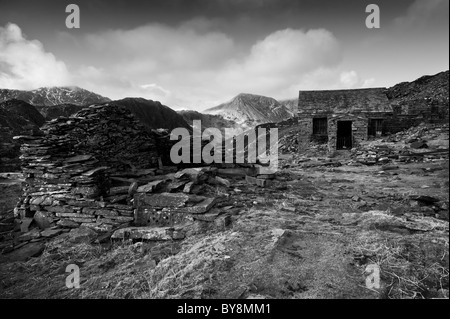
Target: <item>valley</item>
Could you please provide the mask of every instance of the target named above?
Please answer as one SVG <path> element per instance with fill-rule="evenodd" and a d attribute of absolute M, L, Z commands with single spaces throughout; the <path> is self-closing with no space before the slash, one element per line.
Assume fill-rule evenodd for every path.
<path fill-rule="evenodd" d="M 397 132 L 368 136 L 350 148 L 335 149 L 315 136 L 305 140 L 295 99 L 282 101 L 251 94 L 239 94 L 230 101 L 201 112 L 175 111 L 159 102 L 136 98 L 113 101 L 82 89 L 56 88 L 26 92 L 0 89 L 0 155 L 0 298 L 129 299 L 281 299 L 416 299 L 449 298 L 449 124 L 438 117 L 448 117 L 448 71 L 385 89 L 391 107 L 407 113 L 410 126 Z M 209 127 L 247 131 L 262 127 L 279 129 L 278 171 L 268 173 L 261 164 L 217 163 L 186 166 L 171 164 L 166 154 L 171 146 L 167 136 L 174 128 L 183 128 L 191 132 Z M 67 289 L 67 268 L 71 264 L 80 268 L 80 289 Z M 379 287 L 367 285 L 373 267 L 379 270 Z M 191 127 L 194 120 L 202 120 L 202 128 Z"/>

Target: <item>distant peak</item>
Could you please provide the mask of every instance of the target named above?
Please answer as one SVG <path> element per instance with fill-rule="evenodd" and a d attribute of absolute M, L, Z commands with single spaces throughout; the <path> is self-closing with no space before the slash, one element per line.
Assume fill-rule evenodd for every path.
<path fill-rule="evenodd" d="M 32 105 L 48 106 L 65 104 L 88 105 L 110 101 L 110 99 L 99 95 L 95 93 L 76 86 L 61 86 L 59 87 L 56 86 L 52 87 L 42 87 L 31 91 L 11 90 L 5 90 L 0 93 L 0 101 L 2 101 L 14 98 L 24 101 Z"/>
<path fill-rule="evenodd" d="M 242 98 L 261 97 L 263 96 L 259 95 L 248 93 L 242 93 L 238 94 L 235 98 Z"/>
<path fill-rule="evenodd" d="M 240 93 L 236 96 L 238 97 L 243 96 L 255 96 L 253 94 L 247 93 Z"/>
<path fill-rule="evenodd" d="M 42 87 L 35 90 L 33 91 L 41 91 L 58 90 L 62 90 L 79 91 L 86 91 L 86 90 L 81 88 L 77 86 L 55 86 L 51 87 Z"/>

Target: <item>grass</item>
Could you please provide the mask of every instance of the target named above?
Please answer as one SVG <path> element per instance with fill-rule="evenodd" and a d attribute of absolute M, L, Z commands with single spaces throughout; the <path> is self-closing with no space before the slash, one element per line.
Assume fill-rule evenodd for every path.
<path fill-rule="evenodd" d="M 362 239 L 354 243 L 353 248 L 354 257 L 360 264 L 362 268 L 369 264 L 375 264 L 379 266 L 381 271 L 382 291 L 381 296 L 389 299 L 432 298 L 448 298 L 449 280 L 449 260 L 448 253 L 449 247 L 448 239 L 443 238 L 438 241 L 427 241 L 420 238 L 385 238 L 381 240 L 372 234 L 371 236 L 362 236 Z"/>

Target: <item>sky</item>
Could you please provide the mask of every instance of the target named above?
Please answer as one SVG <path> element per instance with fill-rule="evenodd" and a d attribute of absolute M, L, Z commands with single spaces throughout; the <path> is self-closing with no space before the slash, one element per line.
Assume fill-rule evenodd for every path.
<path fill-rule="evenodd" d="M 403 81 L 411 81 L 423 75 L 431 75 L 449 69 L 449 0 L 443 0 L 173 0 L 134 1 L 130 0 L 42 0 L 38 1 L 0 0 L 0 88 L 29 90 L 47 86 L 78 86 L 110 98 L 141 97 L 159 101 L 175 109 L 192 109 L 201 111 L 229 100 L 240 93 L 253 93 L 281 99 L 296 98 L 299 90 L 344 89 L 371 87 L 388 87 Z M 80 7 L 80 29 L 67 29 L 65 22 L 67 17 L 66 6 L 73 3 Z M 377 4 L 380 9 L 380 29 L 366 28 L 366 5 Z"/>

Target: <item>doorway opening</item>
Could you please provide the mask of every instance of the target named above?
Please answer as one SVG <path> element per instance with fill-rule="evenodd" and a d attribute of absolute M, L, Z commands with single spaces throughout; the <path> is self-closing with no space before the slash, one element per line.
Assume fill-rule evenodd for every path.
<path fill-rule="evenodd" d="M 337 150 L 350 149 L 352 148 L 352 121 L 338 121 L 337 124 L 337 143 L 336 148 Z"/>

